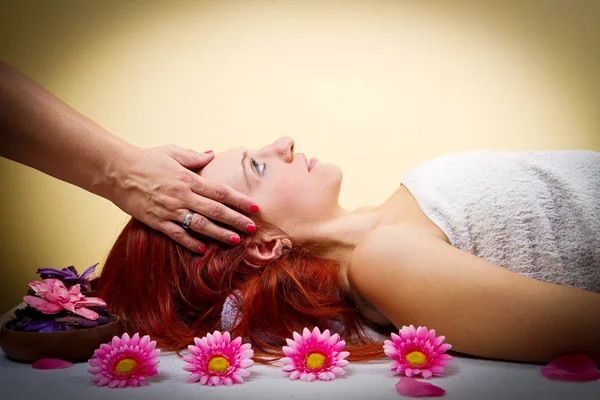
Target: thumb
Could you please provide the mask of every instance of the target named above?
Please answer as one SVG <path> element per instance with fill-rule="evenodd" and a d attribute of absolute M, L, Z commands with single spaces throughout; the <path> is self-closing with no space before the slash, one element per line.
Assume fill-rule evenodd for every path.
<path fill-rule="evenodd" d="M 204 167 L 214 158 L 214 154 L 213 150 L 202 153 L 198 153 L 190 149 L 185 149 L 180 148 L 172 150 L 171 157 L 180 163 L 184 167 L 190 169 L 198 169 Z"/>

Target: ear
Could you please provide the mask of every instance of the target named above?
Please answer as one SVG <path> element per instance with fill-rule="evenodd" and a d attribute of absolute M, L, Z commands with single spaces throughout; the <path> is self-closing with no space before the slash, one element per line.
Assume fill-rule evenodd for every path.
<path fill-rule="evenodd" d="M 281 238 L 271 238 L 271 239 L 255 242 L 250 245 L 247 250 L 247 256 L 243 261 L 245 264 L 258 269 L 262 268 L 272 261 L 291 251 L 292 245 L 291 241 L 289 239 Z"/>

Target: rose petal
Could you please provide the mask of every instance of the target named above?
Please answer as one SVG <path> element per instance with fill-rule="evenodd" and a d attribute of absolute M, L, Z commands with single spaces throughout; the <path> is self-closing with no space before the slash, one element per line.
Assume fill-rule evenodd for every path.
<path fill-rule="evenodd" d="M 548 379 L 557 380 L 583 382 L 596 380 L 600 379 L 600 374 L 596 365 L 591 359 L 584 355 L 579 355 L 575 356 L 563 356 L 553 361 L 541 369 L 542 375 Z"/>
<path fill-rule="evenodd" d="M 73 363 L 66 361 L 58 359 L 50 358 L 45 358 L 34 361 L 31 366 L 35 369 L 45 370 L 52 369 L 63 369 L 68 368 L 74 365 Z"/>
<path fill-rule="evenodd" d="M 419 381 L 415 379 L 403 377 L 395 386 L 400 395 L 411 397 L 436 397 L 445 395 L 445 390 L 439 387 L 429 383 Z"/>

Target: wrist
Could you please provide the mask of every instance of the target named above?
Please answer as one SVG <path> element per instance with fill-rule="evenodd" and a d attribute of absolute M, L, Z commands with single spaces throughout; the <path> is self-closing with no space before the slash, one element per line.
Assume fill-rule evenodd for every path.
<path fill-rule="evenodd" d="M 91 191 L 109 200 L 114 203 L 121 187 L 126 180 L 128 167 L 134 164 L 134 160 L 138 157 L 138 153 L 141 149 L 122 140 L 114 136 L 108 149 L 109 152 L 106 157 L 105 162 L 101 169 L 102 173 L 94 179 L 94 186 Z"/>

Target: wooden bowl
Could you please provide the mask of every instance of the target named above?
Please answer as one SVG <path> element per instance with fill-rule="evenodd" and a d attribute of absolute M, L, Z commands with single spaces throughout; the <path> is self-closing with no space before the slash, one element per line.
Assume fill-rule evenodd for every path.
<path fill-rule="evenodd" d="M 87 361 L 94 355 L 94 351 L 103 343 L 109 343 L 115 335 L 120 337 L 123 332 L 122 324 L 119 317 L 112 315 L 117 320 L 98 327 L 77 329 L 67 331 L 47 332 L 32 332 L 16 331 L 6 328 L 10 321 L 4 324 L 0 331 L 0 345 L 6 356 L 13 360 L 30 363 L 42 358 L 55 358 L 72 362 Z"/>

